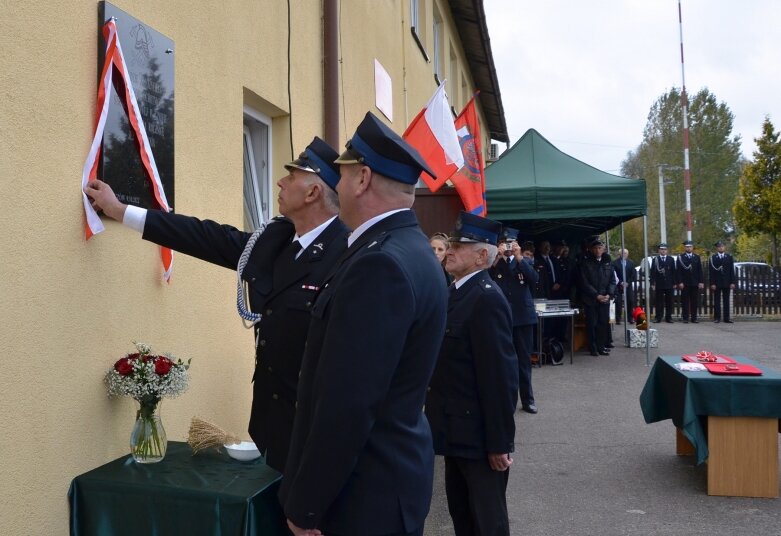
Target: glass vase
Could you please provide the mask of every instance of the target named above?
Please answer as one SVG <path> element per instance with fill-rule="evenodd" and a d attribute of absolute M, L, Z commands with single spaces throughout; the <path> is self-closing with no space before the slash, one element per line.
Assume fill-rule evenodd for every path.
<path fill-rule="evenodd" d="M 157 463 L 164 458 L 167 448 L 167 437 L 160 417 L 159 410 L 160 400 L 151 402 L 140 402 L 135 423 L 130 438 L 130 450 L 135 461 L 139 463 Z"/>

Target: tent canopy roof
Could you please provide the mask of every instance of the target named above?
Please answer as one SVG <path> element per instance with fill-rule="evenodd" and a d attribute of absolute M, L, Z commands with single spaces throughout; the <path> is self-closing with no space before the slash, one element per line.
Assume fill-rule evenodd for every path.
<path fill-rule="evenodd" d="M 601 233 L 623 222 L 647 214 L 645 181 L 627 178 L 603 172 L 560 151 L 534 129 L 530 129 L 494 163 L 486 169 L 486 194 L 489 218 L 517 227 L 527 236 L 555 238 L 566 236 L 572 238 Z"/>

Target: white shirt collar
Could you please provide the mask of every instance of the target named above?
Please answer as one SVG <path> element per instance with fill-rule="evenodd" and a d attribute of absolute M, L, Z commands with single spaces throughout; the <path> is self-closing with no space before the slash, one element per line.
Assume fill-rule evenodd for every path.
<path fill-rule="evenodd" d="M 470 279 L 476 274 L 482 271 L 482 269 L 479 269 L 475 271 L 470 273 L 458 280 L 454 282 L 456 289 L 458 289 L 462 286 Z"/>
<path fill-rule="evenodd" d="M 325 229 L 329 225 L 336 219 L 335 215 L 318 226 L 301 236 L 297 235 L 299 234 L 294 235 L 293 241 L 298 240 L 301 246 L 301 251 L 303 251 L 313 243 L 317 238 Z"/>
<path fill-rule="evenodd" d="M 373 217 L 358 226 L 350 235 L 347 242 L 348 248 L 365 232 L 376 223 L 398 212 L 411 209 L 405 208 L 397 209 L 386 212 Z"/>

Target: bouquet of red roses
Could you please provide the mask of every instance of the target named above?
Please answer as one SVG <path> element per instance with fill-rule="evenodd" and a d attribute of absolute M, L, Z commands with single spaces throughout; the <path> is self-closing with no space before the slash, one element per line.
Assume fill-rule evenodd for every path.
<path fill-rule="evenodd" d="M 135 460 L 142 463 L 152 463 L 162 460 L 166 452 L 167 440 L 158 412 L 158 405 L 163 397 L 176 397 L 188 388 L 190 360 L 184 362 L 170 354 L 160 355 L 152 353 L 151 347 L 147 344 L 134 342 L 137 352 L 128 354 L 115 362 L 112 368 L 107 371 L 104 380 L 107 386 L 109 397 L 130 396 L 140 404 L 130 442 L 131 452 Z"/>

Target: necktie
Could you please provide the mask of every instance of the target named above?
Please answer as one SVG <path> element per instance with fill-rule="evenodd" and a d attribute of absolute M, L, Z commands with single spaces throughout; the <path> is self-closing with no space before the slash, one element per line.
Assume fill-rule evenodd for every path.
<path fill-rule="evenodd" d="M 298 240 L 293 240 L 286 248 L 283 254 L 287 259 L 294 261 L 297 259 L 302 247 Z"/>

